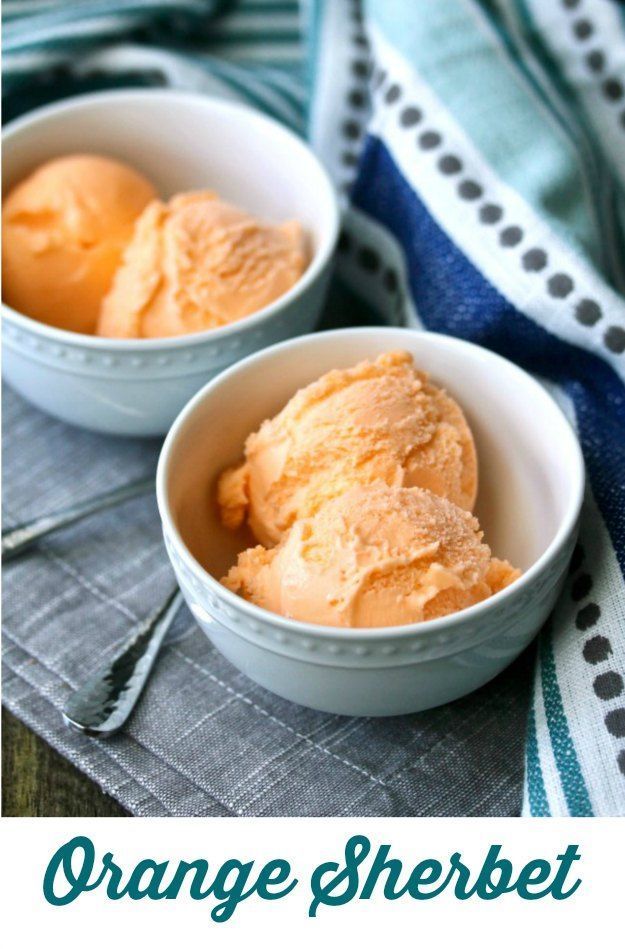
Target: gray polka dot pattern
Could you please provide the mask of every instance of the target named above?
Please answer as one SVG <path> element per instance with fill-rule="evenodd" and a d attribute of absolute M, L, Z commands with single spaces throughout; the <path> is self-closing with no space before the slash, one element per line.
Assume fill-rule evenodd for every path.
<path fill-rule="evenodd" d="M 522 239 L 523 233 L 520 227 L 514 226 L 510 226 L 501 231 L 500 238 L 500 243 L 506 247 L 512 247 L 518 244 Z"/>
<path fill-rule="evenodd" d="M 454 155 L 444 155 L 439 159 L 438 166 L 440 170 L 443 174 L 450 175 L 458 173 L 462 170 L 462 163 L 459 158 Z"/>
<path fill-rule="evenodd" d="M 605 344 L 610 351 L 617 354 L 621 354 L 625 349 L 625 329 L 615 326 L 607 328 L 604 338 Z"/>
<path fill-rule="evenodd" d="M 362 14 L 360 8 L 360 0 L 354 0 L 351 16 L 355 24 L 351 38 L 353 46 L 352 52 L 353 56 L 347 67 L 351 78 L 351 88 L 347 89 L 345 102 L 349 113 L 341 119 L 339 128 L 341 137 L 349 142 L 351 146 L 340 153 L 339 158 L 341 164 L 347 173 L 347 179 L 339 183 L 338 187 L 345 195 L 350 193 L 354 177 L 354 172 L 359 162 L 359 150 L 367 118 L 367 109 L 370 100 L 368 80 L 371 75 L 371 60 L 368 54 L 370 45 L 362 24 Z M 378 71 L 371 80 L 372 87 L 380 85 L 386 75 Z"/>
<path fill-rule="evenodd" d="M 575 309 L 575 315 L 577 320 L 582 324 L 587 326 L 591 326 L 598 322 L 602 315 L 600 307 L 594 300 L 585 298 L 579 301 Z"/>
<path fill-rule="evenodd" d="M 353 120 L 348 120 L 343 123 L 342 129 L 345 137 L 352 140 L 357 139 L 360 135 L 361 131 L 361 127 L 359 123 Z"/>
<path fill-rule="evenodd" d="M 429 150 L 438 146 L 441 141 L 441 137 L 437 132 L 431 131 L 427 131 L 420 134 L 418 141 L 421 148 L 425 150 Z"/>
<path fill-rule="evenodd" d="M 364 246 L 360 248 L 358 255 L 358 262 L 363 269 L 370 272 L 374 272 L 378 270 L 380 266 L 380 261 L 378 253 L 372 247 Z"/>
<path fill-rule="evenodd" d="M 609 640 L 603 636 L 597 635 L 588 640 L 585 644 L 583 650 L 583 656 L 587 663 L 594 665 L 607 660 L 612 653 L 612 648 Z"/>
<path fill-rule="evenodd" d="M 603 318 L 601 307 L 595 299 L 583 297 L 573 301 L 572 314 L 578 326 L 591 328 Z M 567 300 L 576 288 L 572 275 L 562 272 L 555 272 L 546 276 L 545 291 L 553 300 Z M 518 260 L 522 268 L 527 274 L 541 273 L 548 268 L 549 258 L 546 250 L 538 245 L 522 251 Z M 399 100 L 403 93 L 398 83 L 389 80 L 386 70 L 378 69 L 374 72 L 373 85 L 379 87 L 385 103 L 393 103 Z M 422 109 L 413 103 L 406 103 L 397 112 L 397 122 L 402 129 L 409 129 L 422 122 L 424 117 Z M 511 221 L 498 232 L 498 240 L 501 247 L 507 249 L 518 247 L 524 239 L 523 228 Z M 464 167 L 463 159 L 455 153 L 447 152 L 438 158 L 436 166 L 441 175 L 451 178 L 461 172 Z M 481 224 L 491 226 L 500 223 L 504 217 L 504 207 L 491 201 L 486 201 L 478 208 L 478 217 Z M 607 327 L 602 342 L 611 353 L 620 354 L 625 351 L 625 330 L 617 326 Z M 457 185 L 457 193 L 462 200 L 472 202 L 482 198 L 484 190 L 481 184 L 471 178 L 464 178 Z M 426 152 L 437 149 L 442 143 L 442 135 L 435 128 L 427 128 L 418 134 L 416 140 L 418 148 Z M 585 58 L 590 70 L 601 71 L 604 67 L 604 56 L 601 50 L 592 49 Z M 608 78 L 604 83 L 604 93 L 615 101 L 621 94 L 620 84 Z M 575 28 L 579 39 L 583 39 L 593 34 L 592 24 L 585 20 L 577 20 Z M 625 110 L 621 116 L 625 126 Z M 573 4 L 566 9 L 574 9 Z"/>
<path fill-rule="evenodd" d="M 351 16 L 352 20 L 358 24 L 362 24 L 363 15 L 359 5 L 355 4 L 354 5 L 351 12 Z"/>
<path fill-rule="evenodd" d="M 589 603 L 579 610 L 576 617 L 576 625 L 579 630 L 584 631 L 596 624 L 601 614 L 600 607 L 595 603 Z"/>
<path fill-rule="evenodd" d="M 575 547 L 573 553 L 569 567 L 569 573 L 572 574 L 578 570 L 584 561 L 585 553 L 582 545 L 578 543 Z"/>
<path fill-rule="evenodd" d="M 593 31 L 593 26 L 591 22 L 586 19 L 579 19 L 573 25 L 573 31 L 576 38 L 583 41 L 592 35 Z"/>
<path fill-rule="evenodd" d="M 610 103 L 620 103 L 625 96 L 625 88 L 621 80 L 613 76 L 607 76 L 602 83 L 600 88 L 605 99 Z M 591 50 L 585 55 L 584 60 L 589 71 L 596 75 L 602 74 L 606 68 L 606 58 L 603 50 L 596 48 Z M 594 35 L 594 25 L 590 19 L 585 17 L 575 20 L 572 24 L 572 31 L 577 40 L 584 42 Z M 563 6 L 570 11 L 574 11 L 579 6 L 579 2 L 568 2 L 564 0 Z M 625 112 L 620 115 L 620 123 L 625 129 Z"/>
<path fill-rule="evenodd" d="M 605 723 L 608 730 L 614 737 L 620 738 L 625 737 L 625 708 L 617 708 L 607 713 L 605 717 Z"/>
<path fill-rule="evenodd" d="M 606 636 L 598 634 L 589 637 L 583 644 L 582 655 L 586 663 L 594 667 L 599 667 L 592 683 L 594 694 L 603 703 L 618 698 L 625 692 L 625 685 L 621 673 L 609 668 L 601 668 L 603 664 L 608 663 L 613 655 L 612 643 Z M 572 601 L 578 602 L 588 597 L 593 587 L 592 577 L 588 571 L 578 572 L 582 569 L 584 561 L 584 551 L 581 545 L 577 545 L 572 558 L 569 572 L 573 575 L 570 594 Z M 586 631 L 597 623 L 601 615 L 601 611 L 597 603 L 590 601 L 579 609 L 576 616 L 576 625 L 579 630 Z M 608 712 L 604 718 L 605 726 L 609 733 L 616 737 L 625 737 L 625 707 L 620 707 Z M 616 759 L 617 767 L 625 775 L 625 750 L 620 750 Z"/>
<path fill-rule="evenodd" d="M 384 253 L 369 245 L 358 243 L 358 237 L 344 228 L 340 233 L 337 248 L 340 255 L 344 258 L 349 258 L 370 278 L 380 281 L 381 285 L 388 294 L 393 302 L 395 321 L 397 325 L 404 325 L 406 321 L 405 308 L 405 300 L 397 270 L 385 260 Z"/>
<path fill-rule="evenodd" d="M 345 254 L 349 252 L 352 242 L 351 237 L 347 231 L 342 230 L 339 236 L 337 247 L 338 251 Z"/>
<path fill-rule="evenodd" d="M 348 101 L 349 105 L 355 108 L 362 108 L 366 105 L 367 99 L 366 94 L 361 89 L 353 89 L 348 94 Z"/>
<path fill-rule="evenodd" d="M 615 79 L 607 79 L 602 86 L 603 93 L 606 98 L 612 101 L 618 101 L 623 98 L 624 91 L 623 86 L 619 80 Z"/>
<path fill-rule="evenodd" d="M 589 593 L 592 588 L 593 582 L 592 577 L 587 573 L 583 573 L 576 578 L 571 588 L 571 597 L 575 602 L 585 598 Z"/>
<path fill-rule="evenodd" d="M 545 251 L 539 248 L 533 248 L 524 253 L 522 259 L 522 263 L 525 270 L 532 272 L 538 272 L 544 269 L 547 264 L 547 255 Z"/>
<path fill-rule="evenodd" d="M 366 78 L 368 71 L 368 64 L 366 60 L 357 60 L 352 63 L 351 70 L 353 74 L 356 78 Z"/>
<path fill-rule="evenodd" d="M 624 689 L 623 677 L 618 673 L 614 671 L 608 671 L 597 676 L 594 681 L 593 688 L 597 697 L 605 701 L 615 698 L 622 694 Z"/>
<path fill-rule="evenodd" d="M 564 298 L 570 294 L 573 289 L 574 285 L 572 278 L 563 273 L 556 273 L 548 279 L 547 284 L 549 294 L 556 298 Z"/>
<path fill-rule="evenodd" d="M 599 73 L 603 70 L 605 63 L 605 59 L 603 53 L 599 50 L 594 50 L 588 54 L 586 58 L 586 62 L 590 70 L 595 73 Z"/>
<path fill-rule="evenodd" d="M 499 222 L 503 215 L 503 211 L 500 206 L 493 204 L 485 204 L 480 208 L 479 216 L 481 221 L 486 224 L 493 224 Z"/>
<path fill-rule="evenodd" d="M 400 115 L 400 123 L 403 127 L 408 128 L 418 124 L 422 117 L 422 113 L 420 109 L 410 106 L 403 109 Z"/>
<path fill-rule="evenodd" d="M 475 200 L 482 196 L 483 190 L 481 186 L 476 182 L 470 179 L 466 179 L 460 183 L 458 190 L 461 197 L 466 200 Z"/>

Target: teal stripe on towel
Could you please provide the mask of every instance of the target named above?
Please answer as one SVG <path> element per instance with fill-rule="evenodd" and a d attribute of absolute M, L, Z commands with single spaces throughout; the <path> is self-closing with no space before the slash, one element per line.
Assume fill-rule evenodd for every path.
<path fill-rule="evenodd" d="M 551 817 L 538 750 L 534 701 L 532 701 L 529 713 L 526 743 L 526 759 L 527 787 L 530 816 L 539 817 Z"/>
<path fill-rule="evenodd" d="M 570 816 L 583 817 L 594 816 L 588 793 L 571 736 L 563 704 L 557 677 L 555 661 L 550 634 L 544 632 L 541 637 L 540 656 L 541 681 L 547 722 L 554 756 Z"/>

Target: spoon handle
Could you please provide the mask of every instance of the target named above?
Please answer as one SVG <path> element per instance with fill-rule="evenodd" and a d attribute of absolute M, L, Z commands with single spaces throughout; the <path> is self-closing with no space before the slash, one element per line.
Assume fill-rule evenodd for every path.
<path fill-rule="evenodd" d="M 150 477 L 126 485 L 71 506 L 55 514 L 45 515 L 15 527 L 3 530 L 1 545 L 2 556 L 5 563 L 16 557 L 39 540 L 90 515 L 154 490 L 154 478 Z"/>
<path fill-rule="evenodd" d="M 134 628 L 129 638 L 109 661 L 99 668 L 69 699 L 62 714 L 65 724 L 90 737 L 106 738 L 118 731 L 124 724 L 133 710 L 146 683 L 164 638 L 178 610 L 184 601 L 181 593 L 176 586 L 165 602 Z"/>

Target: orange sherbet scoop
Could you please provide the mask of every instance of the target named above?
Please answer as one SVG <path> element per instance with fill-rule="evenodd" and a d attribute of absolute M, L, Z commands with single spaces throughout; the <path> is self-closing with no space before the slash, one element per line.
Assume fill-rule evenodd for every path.
<path fill-rule="evenodd" d="M 260 310 L 288 291 L 305 271 L 308 261 L 302 229 L 295 221 L 277 225 L 261 222 L 243 211 L 222 201 L 211 191 L 197 191 L 178 195 L 166 203 L 155 201 L 148 206 L 137 222 L 133 237 L 102 308 L 97 330 L 100 335 L 112 337 L 168 337 L 224 326 Z"/>
<path fill-rule="evenodd" d="M 354 485 L 380 481 L 387 485 L 426 488 L 470 511 L 474 506 L 477 489 L 477 460 L 473 437 L 460 407 L 446 392 L 429 381 L 427 374 L 416 369 L 410 353 L 401 351 L 382 354 L 374 362 L 364 361 L 349 369 L 334 370 L 297 392 L 277 416 L 264 422 L 246 441 L 244 463 L 223 473 L 218 484 L 218 502 L 224 524 L 234 529 L 247 519 L 256 538 L 267 547 L 276 543 L 296 519 L 313 516 L 325 501 L 338 496 Z"/>
<path fill-rule="evenodd" d="M 94 333 L 102 300 L 109 288 L 137 218 L 156 193 L 151 184 L 141 175 L 122 163 L 108 158 L 86 154 L 61 157 L 45 163 L 10 191 L 4 204 L 2 216 L 3 248 L 2 253 L 3 295 L 6 303 L 21 313 L 48 324 L 81 333 Z"/>
<path fill-rule="evenodd" d="M 445 616 L 484 600 L 521 575 L 507 562 L 492 558 L 476 519 L 467 511 L 427 490 L 379 484 L 359 485 L 322 504 L 312 516 L 297 521 L 274 549 L 259 546 L 243 552 L 222 582 L 227 588 L 259 606 L 298 621 L 343 627 L 370 627 L 404 625 Z"/>

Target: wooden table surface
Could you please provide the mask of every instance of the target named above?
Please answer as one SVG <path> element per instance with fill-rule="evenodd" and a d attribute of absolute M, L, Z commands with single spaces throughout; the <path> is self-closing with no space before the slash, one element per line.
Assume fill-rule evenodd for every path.
<path fill-rule="evenodd" d="M 107 795 L 94 783 L 3 708 L 2 713 L 2 816 L 10 817 L 19 816 L 105 817 L 128 816 L 127 812 L 113 799 Z"/>

